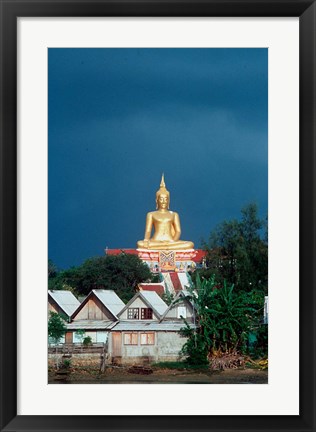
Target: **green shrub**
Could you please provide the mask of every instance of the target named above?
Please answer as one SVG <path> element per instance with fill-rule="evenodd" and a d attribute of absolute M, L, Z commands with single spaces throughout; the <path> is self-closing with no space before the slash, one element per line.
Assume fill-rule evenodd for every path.
<path fill-rule="evenodd" d="M 92 338 L 90 336 L 86 336 L 85 338 L 84 336 L 83 342 L 82 342 L 84 346 L 88 346 L 92 345 Z"/>
<path fill-rule="evenodd" d="M 65 369 L 69 369 L 71 365 L 71 360 L 69 359 L 64 359 L 63 362 L 63 366 Z"/>

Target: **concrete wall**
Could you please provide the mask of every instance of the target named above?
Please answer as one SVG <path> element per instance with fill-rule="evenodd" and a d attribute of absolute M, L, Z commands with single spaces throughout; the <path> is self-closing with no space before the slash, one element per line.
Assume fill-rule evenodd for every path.
<path fill-rule="evenodd" d="M 158 348 L 155 346 L 125 346 L 122 351 L 122 355 L 121 364 L 137 364 L 150 363 L 158 361 Z"/>
<path fill-rule="evenodd" d="M 108 341 L 106 349 L 106 363 L 109 364 L 113 362 L 121 364 L 145 364 L 162 361 L 174 361 L 178 360 L 180 351 L 187 338 L 182 337 L 176 332 L 167 332 L 163 331 L 155 332 L 143 332 L 121 332 L 121 355 L 117 357 L 113 358 L 111 353 L 113 352 L 112 345 L 112 333 L 108 333 Z M 101 356 L 104 352 L 103 349 L 97 352 L 71 352 L 70 359 L 73 367 L 80 366 L 86 366 L 99 368 L 101 363 Z M 124 343 L 124 333 L 130 333 L 137 334 L 137 345 L 128 345 Z M 48 354 L 48 363 L 52 368 L 56 363 L 56 357 L 62 364 L 62 353 L 55 354 L 53 351 Z M 147 334 L 154 333 L 154 345 L 141 344 L 141 334 Z M 94 336 L 93 339 L 97 338 L 96 332 L 88 332 L 87 330 L 86 335 Z"/>
<path fill-rule="evenodd" d="M 158 355 L 159 361 L 174 361 L 178 359 L 180 351 L 185 342 L 186 342 L 187 338 L 181 336 L 176 332 L 157 332 Z"/>
<path fill-rule="evenodd" d="M 154 332 L 154 345 L 141 345 L 141 335 L 147 332 L 132 332 L 138 335 L 138 341 L 137 345 L 128 345 L 124 344 L 124 334 L 129 332 L 122 332 L 121 356 L 117 359 L 113 359 L 113 361 L 118 360 L 119 363 L 124 364 L 139 364 L 163 361 L 176 361 L 179 357 L 179 353 L 186 340 L 187 339 L 182 337 L 176 332 Z M 109 343 L 109 353 L 113 352 Z"/>

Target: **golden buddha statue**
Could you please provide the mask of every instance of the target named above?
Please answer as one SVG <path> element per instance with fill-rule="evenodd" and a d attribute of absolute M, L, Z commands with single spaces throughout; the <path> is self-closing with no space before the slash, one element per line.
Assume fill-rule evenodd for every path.
<path fill-rule="evenodd" d="M 156 211 L 150 212 L 147 214 L 144 240 L 138 241 L 136 246 L 140 249 L 159 250 L 186 250 L 194 248 L 194 244 L 189 241 L 180 241 L 181 229 L 179 215 L 175 212 L 169 210 L 170 195 L 168 190 L 166 188 L 164 180 L 164 176 L 163 174 L 160 185 L 160 189 L 156 193 Z M 151 233 L 154 227 L 154 233 L 151 238 Z"/>

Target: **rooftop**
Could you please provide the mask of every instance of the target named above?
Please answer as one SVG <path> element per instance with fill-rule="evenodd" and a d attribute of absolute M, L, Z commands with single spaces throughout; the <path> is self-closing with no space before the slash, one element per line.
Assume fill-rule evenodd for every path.
<path fill-rule="evenodd" d="M 63 290 L 48 290 L 48 293 L 52 298 L 65 313 L 70 317 L 80 304 L 80 303 L 71 291 Z"/>
<path fill-rule="evenodd" d="M 164 294 L 165 290 L 164 288 L 164 284 L 163 282 L 161 283 L 140 283 L 138 286 L 139 290 L 142 291 L 152 291 L 156 292 L 160 296 Z"/>
<path fill-rule="evenodd" d="M 95 295 L 109 310 L 112 314 L 116 316 L 125 306 L 124 302 L 118 297 L 114 290 L 108 290 L 96 289 L 92 291 Z"/>
<path fill-rule="evenodd" d="M 154 309 L 161 315 L 167 310 L 168 306 L 155 291 L 145 291 L 143 290 L 139 292 L 141 295 L 153 308 Z"/>
<path fill-rule="evenodd" d="M 141 320 L 143 321 L 121 321 L 117 323 L 113 326 L 113 331 L 174 331 L 178 332 L 180 329 L 185 327 L 184 322 L 174 321 L 158 322 Z M 189 324 L 191 328 L 195 328 L 193 324 Z"/>
<path fill-rule="evenodd" d="M 67 325 L 67 329 L 70 330 L 77 330 L 84 329 L 88 330 L 105 329 L 110 329 L 114 326 L 116 322 L 105 320 L 77 320 L 79 321 L 74 321 L 68 324 Z"/>

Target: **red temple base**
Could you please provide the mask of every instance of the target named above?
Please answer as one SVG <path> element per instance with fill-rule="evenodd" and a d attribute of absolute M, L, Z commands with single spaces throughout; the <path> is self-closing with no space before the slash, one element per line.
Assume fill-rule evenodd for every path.
<path fill-rule="evenodd" d="M 155 291 L 160 296 L 167 291 L 175 296 L 180 290 L 185 290 L 190 284 L 190 278 L 187 272 L 190 271 L 194 271 L 196 267 L 202 267 L 205 259 L 206 253 L 204 250 L 197 249 L 193 250 L 165 251 L 138 249 L 112 249 L 106 248 L 105 251 L 106 255 L 117 255 L 124 253 L 136 255 L 144 262 L 148 265 L 152 273 L 159 273 L 161 278 L 161 283 L 140 283 L 137 289 Z"/>
<path fill-rule="evenodd" d="M 138 255 L 139 258 L 148 265 L 150 269 L 153 273 L 168 272 L 185 272 L 194 270 L 198 265 L 202 266 L 203 260 L 206 254 L 205 250 L 196 249 L 172 251 L 168 250 L 159 250 L 137 249 L 107 249 L 104 252 L 108 255 L 117 255 L 121 253 L 129 253 L 134 255 Z"/>

